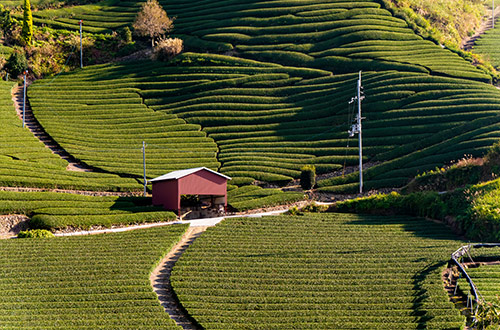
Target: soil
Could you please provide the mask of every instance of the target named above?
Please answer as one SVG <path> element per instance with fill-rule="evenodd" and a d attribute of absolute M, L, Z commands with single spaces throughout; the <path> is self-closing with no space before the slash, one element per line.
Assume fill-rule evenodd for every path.
<path fill-rule="evenodd" d="M 486 16 L 484 18 L 479 28 L 475 33 L 474 35 L 463 40 L 462 43 L 461 48 L 466 51 L 471 51 L 477 39 L 488 30 L 492 28 L 491 15 L 491 10 L 490 13 Z M 500 15 L 500 7 L 496 7 L 494 15 L 495 19 L 499 17 Z"/>
<path fill-rule="evenodd" d="M 171 272 L 175 264 L 183 253 L 208 227 L 190 227 L 186 232 L 178 244 L 172 248 L 170 252 L 160 261 L 159 265 L 155 268 L 150 276 L 150 282 L 161 303 L 165 310 L 174 321 L 185 330 L 198 330 L 202 328 L 193 321 L 179 302 L 171 285 L 170 278 Z"/>
<path fill-rule="evenodd" d="M 24 215 L 17 215 L 0 215 L 0 239 L 3 239 L 15 237 L 20 231 L 24 231 L 28 228 L 28 224 L 29 218 Z"/>
<path fill-rule="evenodd" d="M 24 108 L 25 125 L 39 141 L 43 143 L 52 153 L 57 155 L 68 162 L 66 170 L 70 171 L 87 172 L 93 171 L 93 168 L 77 161 L 68 153 L 55 141 L 48 135 L 35 117 L 31 109 L 28 98 Z M 23 86 L 17 86 L 12 89 L 12 99 L 18 116 L 21 121 L 23 117 L 24 91 Z M 31 84 L 27 80 L 27 85 Z"/>

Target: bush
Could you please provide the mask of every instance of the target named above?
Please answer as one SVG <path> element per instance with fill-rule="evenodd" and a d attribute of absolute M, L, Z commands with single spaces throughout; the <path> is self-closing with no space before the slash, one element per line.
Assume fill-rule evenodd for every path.
<path fill-rule="evenodd" d="M 327 205 L 321 205 L 315 203 L 315 202 L 311 202 L 313 203 L 307 205 L 303 207 L 300 211 L 304 212 L 317 213 L 325 212 L 330 207 Z"/>
<path fill-rule="evenodd" d="M 119 35 L 121 39 L 124 43 L 128 44 L 132 43 L 132 33 L 129 27 L 127 26 L 118 31 Z"/>
<path fill-rule="evenodd" d="M 314 165 L 306 165 L 301 168 L 300 183 L 301 187 L 305 190 L 309 190 L 313 188 L 315 184 L 316 178 L 316 170 Z"/>
<path fill-rule="evenodd" d="M 182 52 L 183 48 L 183 41 L 178 38 L 162 38 L 157 42 L 155 46 L 153 55 L 156 60 L 164 61 L 168 61 Z"/>
<path fill-rule="evenodd" d="M 28 62 L 24 53 L 20 51 L 14 51 L 8 59 L 5 68 L 9 73 L 12 77 L 16 77 L 20 75 L 22 72 L 28 68 Z"/>
<path fill-rule="evenodd" d="M 496 174 L 500 173 L 500 142 L 498 142 L 493 145 L 485 156 L 484 159 L 485 170 L 490 173 L 492 173 Z"/>
<path fill-rule="evenodd" d="M 36 215 L 32 217 L 28 225 L 32 228 L 41 229 L 46 229 L 44 230 L 50 229 L 54 227 L 56 227 L 56 223 L 54 217 L 49 215 L 41 214 L 40 215 Z"/>
<path fill-rule="evenodd" d="M 21 238 L 50 238 L 55 237 L 54 234 L 47 230 L 41 229 L 35 229 L 33 230 L 23 231 L 19 232 L 18 236 L 16 237 Z"/>

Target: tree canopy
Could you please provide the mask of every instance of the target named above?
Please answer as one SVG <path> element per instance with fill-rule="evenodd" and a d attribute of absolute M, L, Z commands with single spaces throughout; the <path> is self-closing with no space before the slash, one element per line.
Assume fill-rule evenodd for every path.
<path fill-rule="evenodd" d="M 32 44 L 33 30 L 33 20 L 32 16 L 30 0 L 24 0 L 23 10 L 24 10 L 23 22 L 22 33 L 22 37 L 26 44 L 30 45 Z"/>
<path fill-rule="evenodd" d="M 173 26 L 173 19 L 169 18 L 165 10 L 160 5 L 157 0 L 149 0 L 143 4 L 140 12 L 139 12 L 133 25 L 136 34 L 140 36 L 148 36 L 151 38 L 152 46 L 154 46 L 154 42 L 155 38 L 163 35 L 168 32 L 172 30 Z"/>

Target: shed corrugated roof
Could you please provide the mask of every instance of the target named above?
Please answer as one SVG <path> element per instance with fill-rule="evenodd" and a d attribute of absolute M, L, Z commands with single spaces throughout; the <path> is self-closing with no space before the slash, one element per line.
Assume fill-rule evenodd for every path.
<path fill-rule="evenodd" d="M 197 172 L 202 170 L 206 170 L 210 172 L 220 176 L 227 179 L 227 180 L 231 180 L 231 178 L 227 176 L 217 172 L 205 167 L 200 167 L 196 168 L 174 171 L 158 177 L 148 181 L 152 182 L 163 181 L 165 180 L 178 179 Z"/>

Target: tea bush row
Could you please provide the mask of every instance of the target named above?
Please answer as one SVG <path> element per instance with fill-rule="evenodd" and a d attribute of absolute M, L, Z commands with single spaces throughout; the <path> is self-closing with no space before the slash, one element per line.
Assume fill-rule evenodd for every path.
<path fill-rule="evenodd" d="M 18 329 L 28 327 L 34 329 L 78 329 L 87 328 L 116 329 L 178 329 L 160 304 L 150 285 L 149 274 L 157 263 L 173 246 L 181 238 L 186 228 L 183 224 L 166 227 L 114 234 L 85 236 L 65 238 L 3 240 L 0 244 L 0 253 L 2 260 L 0 267 L 2 293 L 0 295 L 0 322 L 5 329 Z"/>
<path fill-rule="evenodd" d="M 314 328 L 319 329 L 342 328 L 348 323 L 350 328 L 381 328 L 408 329 L 426 328 L 441 329 L 459 329 L 464 321 L 443 291 L 440 277 L 441 269 L 458 240 L 444 227 L 424 220 L 400 217 L 385 217 L 306 213 L 302 216 L 285 216 L 244 219 L 229 219 L 209 230 L 185 253 L 174 269 L 171 282 L 180 301 L 193 318 L 206 329 Z M 240 195 L 251 195 L 256 188 L 243 187 Z"/>
<path fill-rule="evenodd" d="M 16 115 L 11 96 L 12 83 L 2 82 L 0 86 L 0 117 L 4 126 L 1 131 L 2 141 L 0 148 L 1 177 L 0 186 L 13 186 L 91 190 L 110 190 L 133 191 L 141 188 L 135 180 L 119 177 L 115 175 L 104 173 L 80 172 L 66 171 L 67 162 L 54 154 L 35 138 L 29 130 L 22 128 L 22 122 Z"/>
<path fill-rule="evenodd" d="M 28 225 L 32 228 L 36 228 L 54 230 L 69 227 L 82 228 L 86 229 L 95 226 L 110 227 L 114 225 L 124 225 L 148 222 L 171 221 L 177 219 L 174 213 L 165 211 L 160 207 L 151 207 L 151 199 L 138 197 L 101 196 L 101 197 L 49 192 L 16 192 L 0 191 L 0 214 L 24 214 L 32 217 Z"/>

